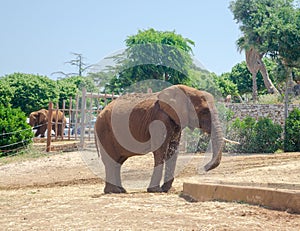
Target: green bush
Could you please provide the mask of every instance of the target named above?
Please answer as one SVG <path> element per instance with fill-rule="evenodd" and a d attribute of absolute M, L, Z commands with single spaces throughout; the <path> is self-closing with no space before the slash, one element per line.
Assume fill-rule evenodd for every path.
<path fill-rule="evenodd" d="M 255 146 L 253 142 L 255 134 L 254 128 L 256 123 L 255 119 L 251 117 L 247 117 L 246 119 L 240 120 L 239 118 L 235 119 L 230 127 L 230 129 L 228 133 L 228 137 L 231 137 L 232 140 L 238 141 L 241 145 L 232 145 L 228 144 L 226 147 L 227 150 L 230 151 L 241 153 L 248 153 L 256 147 L 253 146 Z"/>
<path fill-rule="evenodd" d="M 300 151 L 300 110 L 298 109 L 294 109 L 289 115 L 286 121 L 285 126 L 285 133 L 284 146 L 284 150 L 287 151 L 291 152 L 294 151 Z"/>
<path fill-rule="evenodd" d="M 270 153 L 274 153 L 275 152 L 282 147 L 282 141 L 281 137 L 282 131 L 282 127 L 278 124 L 273 123 L 273 121 L 269 118 L 260 118 L 256 124 L 255 129 L 255 137 L 254 142 L 256 145 L 256 152 Z"/>
<path fill-rule="evenodd" d="M 191 153 L 202 152 L 206 152 L 207 150 L 210 138 L 207 134 L 203 133 L 200 129 L 189 130 L 191 129 L 186 128 L 184 131 L 183 136 L 181 141 L 185 142 L 186 150 L 187 152 Z"/>
<path fill-rule="evenodd" d="M 27 124 L 26 119 L 25 113 L 23 113 L 19 108 L 15 109 L 10 107 L 6 107 L 0 103 L 0 157 L 8 155 L 17 151 L 21 148 L 26 146 L 32 142 L 33 133 L 31 127 Z"/>
<path fill-rule="evenodd" d="M 273 153 L 280 148 L 282 144 L 281 137 L 282 129 L 280 125 L 273 123 L 272 119 L 266 118 L 261 118 L 257 121 L 251 117 L 246 117 L 245 119 L 241 120 L 237 118 L 237 119 L 233 121 L 231 128 L 229 132 L 230 138 L 239 142 L 239 145 L 227 145 L 227 150 L 240 153 Z"/>

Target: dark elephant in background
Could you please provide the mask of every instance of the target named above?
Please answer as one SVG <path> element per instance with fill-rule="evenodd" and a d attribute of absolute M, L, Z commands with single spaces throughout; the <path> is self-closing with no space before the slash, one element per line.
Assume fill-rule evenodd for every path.
<path fill-rule="evenodd" d="M 29 123 L 33 128 L 37 130 L 35 134 L 35 137 L 41 135 L 41 137 L 45 137 L 45 133 L 47 129 L 48 119 L 48 110 L 44 109 L 41 109 L 41 110 L 30 113 L 29 118 Z M 64 128 L 66 124 L 66 119 L 61 111 L 59 111 L 53 110 L 52 117 L 52 124 L 53 122 L 52 128 L 55 132 L 55 124 L 56 120 L 58 123 L 57 130 L 58 128 L 57 134 L 58 136 L 62 136 L 63 135 L 62 130 L 62 128 Z"/>
<path fill-rule="evenodd" d="M 175 167 L 178 153 L 177 149 L 180 141 L 181 133 L 182 129 L 186 127 L 192 128 L 199 128 L 211 135 L 212 149 L 213 154 L 211 160 L 205 165 L 204 169 L 208 171 L 215 168 L 220 164 L 224 139 L 213 96 L 207 92 L 198 90 L 184 85 L 177 85 L 166 88 L 160 92 L 149 94 L 129 94 L 122 96 L 105 107 L 100 113 L 97 118 L 95 126 L 95 138 L 98 154 L 101 158 L 105 166 L 106 182 L 104 190 L 105 193 L 125 193 L 126 191 L 123 187 L 121 181 L 120 170 L 122 165 L 129 157 L 148 153 L 152 152 L 154 156 L 154 168 L 149 187 L 148 186 L 147 192 L 168 192 L 172 185 L 174 178 Z M 160 187 L 160 182 L 162 177 L 164 167 L 164 183 Z"/>

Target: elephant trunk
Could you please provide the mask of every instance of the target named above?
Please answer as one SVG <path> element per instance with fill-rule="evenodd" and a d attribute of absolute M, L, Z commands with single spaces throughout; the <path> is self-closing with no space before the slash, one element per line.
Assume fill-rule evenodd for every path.
<path fill-rule="evenodd" d="M 218 118 L 218 114 L 216 109 L 214 105 L 213 104 L 210 108 L 211 116 L 211 141 L 213 154 L 212 158 L 209 163 L 207 163 L 204 167 L 205 171 L 208 171 L 213 169 L 217 167 L 220 163 L 222 156 L 222 150 L 224 145 L 224 141 L 223 134 L 220 122 Z"/>

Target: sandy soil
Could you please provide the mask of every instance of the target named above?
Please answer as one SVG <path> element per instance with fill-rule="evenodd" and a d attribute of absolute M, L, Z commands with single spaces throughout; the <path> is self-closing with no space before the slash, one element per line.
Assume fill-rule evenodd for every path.
<path fill-rule="evenodd" d="M 103 172 L 94 170 L 101 167 L 93 151 L 89 150 L 84 152 L 73 152 L 52 154 L 38 159 L 21 161 L 0 165 L 0 230 L 7 230 L 300 230 L 300 214 L 291 214 L 285 211 L 276 211 L 261 207 L 239 203 L 213 202 L 192 202 L 181 195 L 183 182 L 207 182 L 261 186 L 300 191 L 300 153 L 290 153 L 267 155 L 247 155 L 241 156 L 225 155 L 220 166 L 207 174 L 198 169 L 203 165 L 203 155 L 182 154 L 179 158 L 177 175 L 170 193 L 154 194 L 145 192 L 151 173 L 153 162 L 151 155 L 131 158 L 124 164 L 122 177 L 128 193 L 119 195 L 106 195 L 102 193 L 104 185 L 101 179 Z"/>

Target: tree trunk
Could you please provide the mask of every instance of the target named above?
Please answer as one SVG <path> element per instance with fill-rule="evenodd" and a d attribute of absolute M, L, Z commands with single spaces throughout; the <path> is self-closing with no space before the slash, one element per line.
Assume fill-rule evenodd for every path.
<path fill-rule="evenodd" d="M 289 97 L 290 93 L 291 95 L 292 89 L 292 83 L 293 79 L 291 70 L 289 68 L 288 70 L 286 84 L 286 88 L 285 92 L 284 103 L 285 106 L 284 111 L 284 120 L 285 122 L 288 116 L 288 111 Z"/>
<path fill-rule="evenodd" d="M 253 72 L 252 75 L 252 80 L 253 84 L 252 89 L 252 95 L 254 103 L 257 102 L 258 95 L 257 88 L 257 83 L 256 79 L 257 73 Z"/>
<path fill-rule="evenodd" d="M 276 94 L 280 93 L 278 91 L 273 84 L 270 78 L 269 77 L 268 72 L 265 65 L 264 64 L 262 60 L 262 56 L 260 60 L 261 66 L 260 64 L 260 69 L 259 69 L 261 73 L 263 78 L 264 84 L 266 87 L 268 91 L 268 93 L 272 94 Z"/>
<path fill-rule="evenodd" d="M 274 94 L 278 94 L 279 93 L 278 91 L 273 84 L 270 78 L 269 77 L 267 69 L 262 60 L 264 54 L 259 54 L 259 52 L 252 47 L 248 50 L 246 50 L 246 61 L 248 69 L 251 72 L 253 80 L 253 100 L 257 102 L 257 84 L 254 85 L 254 80 L 256 84 L 256 76 L 258 71 L 260 71 L 263 77 L 265 87 L 266 87 L 269 93 Z"/>

